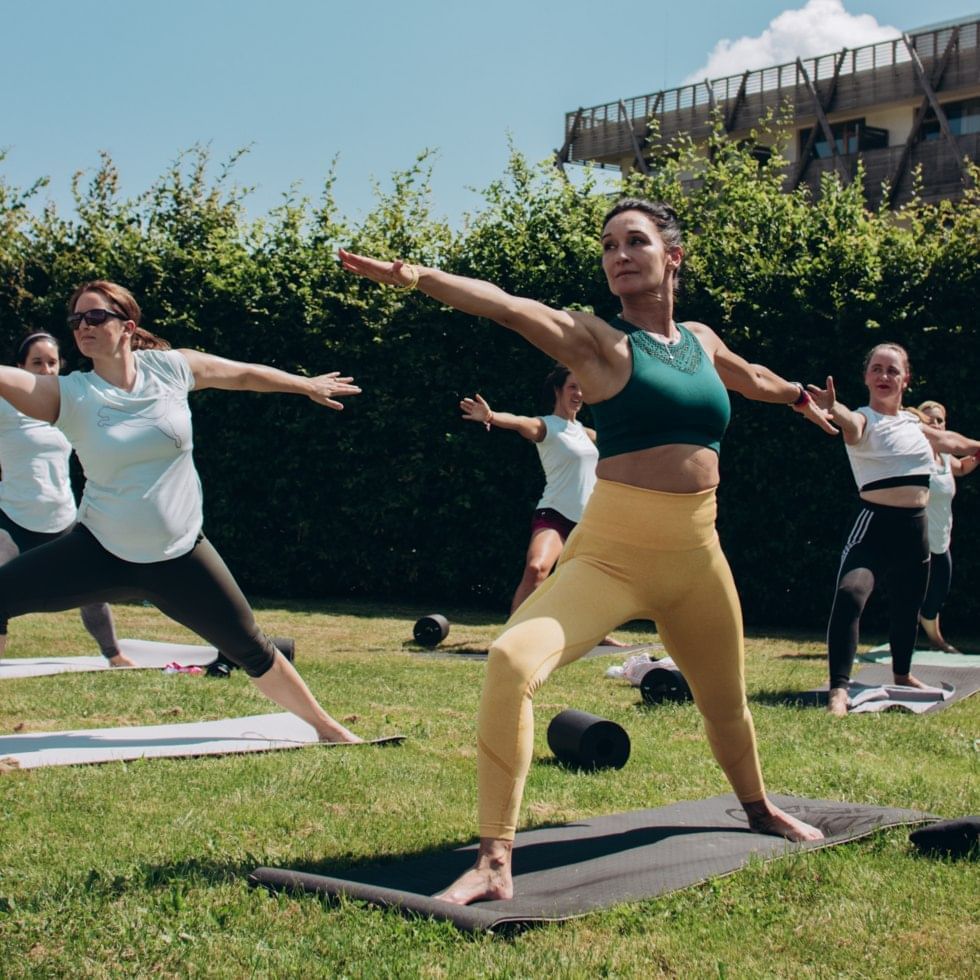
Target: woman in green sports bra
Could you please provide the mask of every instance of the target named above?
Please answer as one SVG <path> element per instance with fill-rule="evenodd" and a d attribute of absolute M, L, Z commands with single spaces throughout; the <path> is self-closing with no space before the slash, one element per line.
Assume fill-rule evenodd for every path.
<path fill-rule="evenodd" d="M 478 720 L 478 763 L 480 842 L 476 865 L 437 897 L 459 904 L 512 897 L 511 854 L 524 782 L 533 750 L 532 696 L 553 670 L 579 658 L 610 630 L 631 619 L 653 619 L 665 646 L 687 679 L 704 720 L 709 743 L 744 809 L 750 829 L 795 840 L 819 840 L 824 834 L 781 811 L 766 798 L 744 686 L 742 621 L 737 593 L 715 529 L 719 444 L 729 418 L 728 390 L 754 400 L 791 406 L 830 433 L 837 432 L 801 386 L 736 356 L 707 325 L 674 322 L 674 290 L 684 253 L 676 213 L 667 205 L 630 198 L 619 202 L 605 218 L 601 236 L 602 264 L 611 292 L 622 302 L 622 315 L 610 324 L 588 313 L 553 309 L 535 301 L 509 295 L 492 284 L 402 262 L 384 262 L 339 251 L 344 268 L 385 285 L 418 289 L 442 303 L 508 327 L 574 372 L 596 422 L 598 451 L 597 484 L 581 520 L 569 538 L 555 573 L 517 609 L 491 649 Z"/>

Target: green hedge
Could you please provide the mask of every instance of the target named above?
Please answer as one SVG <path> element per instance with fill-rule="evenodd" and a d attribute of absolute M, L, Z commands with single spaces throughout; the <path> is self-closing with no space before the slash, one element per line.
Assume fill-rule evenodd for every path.
<path fill-rule="evenodd" d="M 602 316 L 614 310 L 599 269 L 596 233 L 608 200 L 589 186 L 576 189 L 549 166 L 533 168 L 515 153 L 506 174 L 485 191 L 483 208 L 456 232 L 433 216 L 426 158 L 394 178 L 391 190 L 357 226 L 337 214 L 329 176 L 318 202 L 290 198 L 264 221 L 247 220 L 231 162 L 213 178 L 206 154 L 192 151 L 138 199 L 121 199 L 112 161 L 76 190 L 76 213 L 69 217 L 31 206 L 39 187 L 22 191 L 0 181 L 0 342 L 10 347 L 26 329 L 48 329 L 66 339 L 63 302 L 77 281 L 107 277 L 130 285 L 144 306 L 147 326 L 173 343 L 312 374 L 335 369 L 352 374 L 365 390 L 339 415 L 299 398 L 206 392 L 194 398 L 197 461 L 205 487 L 206 529 L 248 591 L 275 596 L 365 595 L 414 601 L 423 610 L 472 599 L 505 606 L 520 575 L 529 521 L 542 481 L 534 448 L 516 436 L 460 421 L 459 397 L 480 390 L 496 408 L 533 414 L 548 359 L 505 330 L 441 307 L 420 294 L 389 291 L 342 274 L 335 258 L 338 243 L 373 254 L 400 256 L 492 280 L 507 289 L 555 305 L 592 307 Z M 819 382 L 833 373 L 843 402 L 863 404 L 860 361 L 872 343 L 893 339 L 909 347 L 915 374 L 914 403 L 930 396 L 948 404 L 952 428 L 980 433 L 977 401 L 980 198 L 975 191 L 955 205 L 911 205 L 898 214 L 866 211 L 860 182 L 845 188 L 828 179 L 818 200 L 782 192 L 778 156 L 761 171 L 751 156 L 720 141 L 697 186 L 680 186 L 693 164 L 693 148 L 681 144 L 666 169 L 628 189 L 675 202 L 686 226 L 687 252 L 678 316 L 710 323 L 736 351 L 793 379 Z M 819 627 L 826 618 L 843 537 L 855 511 L 855 492 L 842 445 L 784 408 L 751 404 L 734 395 L 734 419 L 723 449 L 720 531 L 740 588 L 748 622 Z M 965 480 L 956 500 L 954 592 L 945 617 L 951 626 L 980 614 L 976 537 L 978 487 Z"/>

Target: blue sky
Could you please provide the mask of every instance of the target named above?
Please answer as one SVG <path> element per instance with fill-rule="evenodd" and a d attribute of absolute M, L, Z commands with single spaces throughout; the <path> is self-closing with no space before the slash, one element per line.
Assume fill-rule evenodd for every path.
<path fill-rule="evenodd" d="M 409 167 L 422 149 L 435 150 L 433 184 L 437 211 L 458 225 L 464 212 L 480 209 L 476 192 L 504 172 L 509 138 L 531 160 L 545 159 L 562 142 L 565 111 L 679 85 L 686 79 L 735 73 L 753 54 L 769 63 L 867 42 L 881 26 L 909 29 L 948 19 L 980 18 L 980 0 L 805 0 L 678 3 L 659 0 L 622 0 L 614 5 L 578 0 L 411 0 L 382 0 L 362 5 L 317 0 L 6 0 L 0 6 L 4 35 L 0 74 L 4 96 L 0 119 L 0 179 L 21 188 L 46 175 L 52 183 L 42 194 L 64 212 L 70 210 L 70 175 L 97 167 L 102 149 L 114 158 L 126 197 L 146 190 L 184 148 L 209 143 L 215 167 L 241 147 L 252 147 L 235 171 L 237 183 L 256 187 L 247 207 L 257 217 L 280 202 L 293 185 L 316 199 L 333 158 L 338 157 L 336 195 L 342 211 L 355 220 L 372 207 L 372 178 L 385 187 L 391 172 Z M 798 50 L 816 42 L 821 51 Z"/>

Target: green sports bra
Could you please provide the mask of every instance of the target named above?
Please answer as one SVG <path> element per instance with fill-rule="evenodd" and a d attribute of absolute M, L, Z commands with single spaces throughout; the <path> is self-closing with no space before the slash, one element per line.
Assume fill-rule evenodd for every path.
<path fill-rule="evenodd" d="M 731 409 L 728 393 L 709 358 L 693 333 L 681 324 L 677 324 L 681 340 L 673 345 L 660 343 L 638 328 L 617 317 L 611 325 L 629 335 L 632 360 L 632 374 L 622 390 L 607 400 L 590 406 L 595 424 L 600 459 L 668 444 L 689 444 L 706 447 L 720 454 L 720 443 L 730 419 Z"/>

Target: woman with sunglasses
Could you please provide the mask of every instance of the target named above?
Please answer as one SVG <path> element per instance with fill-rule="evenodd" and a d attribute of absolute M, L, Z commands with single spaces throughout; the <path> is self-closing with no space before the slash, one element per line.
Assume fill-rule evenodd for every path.
<path fill-rule="evenodd" d="M 100 280 L 80 285 L 70 297 L 68 321 L 80 352 L 92 361 L 93 370 L 60 377 L 33 374 L 19 368 L 0 368 L 0 395 L 24 415 L 52 424 L 68 437 L 87 476 L 77 523 L 71 532 L 0 567 L 0 620 L 31 612 L 62 610 L 97 601 L 145 599 L 204 639 L 245 670 L 261 692 L 314 727 L 323 742 L 362 741 L 322 709 L 291 664 L 258 627 L 246 599 L 218 554 L 202 532 L 202 493 L 192 457 L 193 444 L 188 392 L 210 388 L 300 394 L 337 411 L 344 407 L 335 399 L 361 391 L 337 371 L 309 379 L 265 366 L 231 361 L 193 350 L 176 350 L 139 326 L 141 311 L 131 292 L 114 283 Z"/>
<path fill-rule="evenodd" d="M 554 670 L 579 659 L 611 629 L 630 619 L 653 619 L 668 650 L 690 684 L 711 748 L 745 811 L 747 829 L 799 841 L 822 839 L 823 833 L 773 806 L 764 789 L 743 675 L 744 645 L 738 596 L 715 529 L 720 443 L 730 416 L 729 388 L 755 400 L 792 406 L 831 433 L 835 431 L 801 386 L 736 356 L 706 324 L 674 322 L 674 293 L 684 252 L 676 212 L 665 204 L 627 198 L 609 210 L 601 230 L 602 270 L 623 312 L 608 322 L 586 312 L 555 309 L 505 292 L 492 284 L 402 262 L 385 262 L 340 251 L 343 268 L 383 284 L 417 289 L 441 303 L 509 328 L 574 372 L 596 423 L 599 457 L 596 486 L 552 576 L 525 600 L 491 648 L 478 719 L 479 847 L 475 865 L 438 897 L 458 904 L 513 897 L 512 850 L 523 789 L 533 753 L 533 694 Z"/>
<path fill-rule="evenodd" d="M 63 434 L 48 423 L 26 416 L 4 400 L 0 401 L 0 565 L 47 542 L 58 539 L 69 532 L 76 519 L 76 508 L 69 477 L 68 463 L 72 448 Z M 39 376 L 57 377 L 63 365 L 57 338 L 39 330 L 24 337 L 18 346 L 14 360 L 17 367 Z M 82 605 L 80 612 L 83 623 L 112 666 L 132 666 L 132 662 L 120 651 L 110 608 L 105 602 Z M 5 650 L 7 639 L 7 621 L 0 619 L 0 657 Z"/>
<path fill-rule="evenodd" d="M 929 487 L 929 498 L 926 508 L 927 530 L 930 555 L 928 584 L 919 615 L 919 621 L 933 649 L 955 654 L 961 652 L 944 638 L 941 630 L 939 616 L 950 590 L 952 565 L 950 549 L 952 524 L 952 501 L 956 492 L 955 479 L 974 473 L 979 464 L 977 456 L 958 456 L 936 450 L 934 454 Z M 928 400 L 919 405 L 917 411 L 926 425 L 945 431 L 947 420 L 946 408 L 938 401 Z"/>

